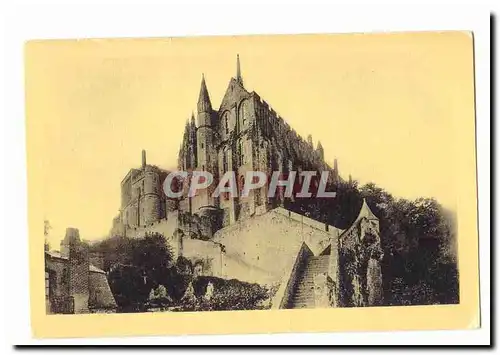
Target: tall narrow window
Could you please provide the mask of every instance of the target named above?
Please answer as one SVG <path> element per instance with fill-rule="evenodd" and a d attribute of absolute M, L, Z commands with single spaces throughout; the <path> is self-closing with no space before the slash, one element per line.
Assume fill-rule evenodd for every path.
<path fill-rule="evenodd" d="M 244 175 L 241 175 L 240 178 L 239 191 L 240 189 L 240 197 L 242 193 L 244 188 L 245 182 L 245 180 Z"/>
<path fill-rule="evenodd" d="M 248 108 L 248 104 L 246 100 L 245 100 L 241 102 L 239 109 L 240 128 L 243 129 L 246 127 L 247 122 Z"/>
<path fill-rule="evenodd" d="M 229 115 L 226 111 L 224 118 L 225 128 L 225 132 L 227 136 L 229 133 Z"/>
<path fill-rule="evenodd" d="M 239 142 L 238 148 L 238 152 L 240 165 L 244 165 L 245 163 L 245 158 L 243 150 L 243 144 L 241 140 Z"/>
<path fill-rule="evenodd" d="M 228 152 L 224 150 L 223 153 L 223 173 L 226 173 L 228 170 L 227 153 Z"/>

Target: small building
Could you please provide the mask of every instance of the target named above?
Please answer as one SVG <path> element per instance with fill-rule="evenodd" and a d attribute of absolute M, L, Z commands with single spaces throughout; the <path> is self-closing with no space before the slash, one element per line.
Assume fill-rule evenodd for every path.
<path fill-rule="evenodd" d="M 78 228 L 67 228 L 65 237 L 61 244 L 61 252 L 55 251 L 45 251 L 45 284 L 46 310 L 47 314 L 66 314 L 83 313 L 114 312 L 117 306 L 107 280 L 106 273 L 89 262 L 88 246 L 80 240 Z"/>

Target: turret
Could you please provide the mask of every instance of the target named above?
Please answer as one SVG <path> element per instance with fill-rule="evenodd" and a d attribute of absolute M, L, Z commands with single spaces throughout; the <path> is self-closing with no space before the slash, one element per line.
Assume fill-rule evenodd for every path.
<path fill-rule="evenodd" d="M 142 150 L 142 169 L 144 170 L 146 166 L 146 151 L 144 150 Z"/>
<path fill-rule="evenodd" d="M 215 154 L 214 139 L 215 139 L 213 126 L 212 125 L 212 108 L 204 76 L 202 76 L 202 79 L 200 91 L 197 108 L 198 108 L 198 127 L 196 131 L 197 145 L 197 168 L 200 170 L 206 170 L 213 173 L 214 171 L 213 166 L 216 161 Z"/>
<path fill-rule="evenodd" d="M 197 165 L 196 170 L 211 172 L 216 178 L 218 170 L 217 166 L 216 139 L 212 118 L 214 114 L 212 108 L 205 80 L 204 75 L 202 79 L 200 91 L 197 108 L 198 110 L 198 126 L 196 129 L 196 139 L 197 149 L 196 147 Z M 202 191 L 197 196 L 197 202 L 198 206 L 213 206 L 214 202 L 211 195 L 213 191 L 210 189 L 215 188 L 212 184 L 209 188 Z"/>
<path fill-rule="evenodd" d="M 324 161 L 324 150 L 320 141 L 318 141 L 317 149 L 316 150 L 322 161 Z"/>
<path fill-rule="evenodd" d="M 241 71 L 240 64 L 239 53 L 237 56 L 237 67 L 236 80 L 242 87 L 243 85 L 243 80 L 241 75 Z"/>
<path fill-rule="evenodd" d="M 334 169 L 333 167 L 334 172 L 334 176 L 335 182 L 338 182 L 339 181 L 339 177 L 338 164 L 337 159 L 334 159 Z"/>
<path fill-rule="evenodd" d="M 199 97 L 197 105 L 198 115 L 198 127 L 207 126 L 212 126 L 212 122 L 211 118 L 212 114 L 212 107 L 210 99 L 205 81 L 204 75 L 202 75 L 202 79 Z"/>

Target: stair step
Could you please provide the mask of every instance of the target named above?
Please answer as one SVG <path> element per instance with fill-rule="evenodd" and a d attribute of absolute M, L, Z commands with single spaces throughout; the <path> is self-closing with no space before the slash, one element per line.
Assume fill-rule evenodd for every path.
<path fill-rule="evenodd" d="M 329 264 L 330 256 L 328 255 L 324 255 L 322 256 L 314 256 L 305 262 L 301 274 L 298 278 L 298 283 L 291 300 L 291 308 L 315 308 L 314 285 L 314 277 L 319 274 L 327 273 Z"/>

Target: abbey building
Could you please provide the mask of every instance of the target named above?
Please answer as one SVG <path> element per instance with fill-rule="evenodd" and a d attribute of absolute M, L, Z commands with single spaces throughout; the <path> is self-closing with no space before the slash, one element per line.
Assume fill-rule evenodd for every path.
<path fill-rule="evenodd" d="M 335 185 L 341 181 L 336 160 L 332 168 L 325 162 L 324 151 L 320 142 L 314 147 L 311 135 L 304 141 L 273 108 L 254 91 L 248 91 L 244 84 L 238 57 L 236 75 L 231 79 L 219 107 L 215 108 L 210 98 L 208 86 L 203 75 L 197 103 L 197 112 L 186 124 L 178 156 L 178 170 L 183 171 L 208 171 L 214 176 L 214 183 L 193 197 L 185 196 L 178 199 L 165 198 L 163 183 L 169 172 L 147 163 L 144 150 L 141 168 L 131 169 L 121 182 L 121 200 L 120 213 L 115 217 L 110 236 L 139 237 L 148 231 L 162 233 L 173 247 L 176 255 L 182 255 L 201 267 L 203 274 L 265 284 L 281 284 L 273 307 L 284 308 L 377 304 L 381 301 L 380 244 L 378 220 L 364 201 L 358 217 L 351 227 L 344 230 L 311 219 L 287 210 L 283 193 L 268 198 L 268 185 L 252 190 L 247 197 L 222 195 L 214 198 L 213 193 L 220 178 L 228 171 L 235 172 L 237 188 L 241 191 L 247 171 L 259 171 L 271 176 L 273 172 L 308 171 L 329 172 L 329 185 Z"/>

